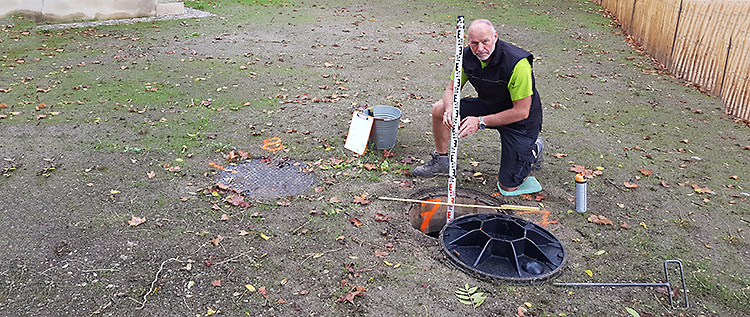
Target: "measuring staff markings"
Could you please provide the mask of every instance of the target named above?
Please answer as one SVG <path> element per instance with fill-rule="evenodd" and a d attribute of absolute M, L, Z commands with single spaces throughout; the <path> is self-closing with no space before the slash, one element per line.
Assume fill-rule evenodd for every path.
<path fill-rule="evenodd" d="M 450 204 L 456 204 L 456 183 L 457 153 L 458 139 L 460 124 L 460 97 L 463 56 L 464 16 L 458 16 L 457 20 L 454 73 L 454 80 L 452 102 L 453 108 L 451 136 L 450 150 L 449 173 L 448 200 Z M 446 209 L 446 224 L 450 223 L 454 218 L 454 205 L 448 205 Z"/>

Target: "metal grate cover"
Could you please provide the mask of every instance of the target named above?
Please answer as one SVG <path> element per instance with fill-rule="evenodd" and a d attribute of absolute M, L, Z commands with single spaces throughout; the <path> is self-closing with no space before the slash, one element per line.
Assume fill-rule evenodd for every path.
<path fill-rule="evenodd" d="M 216 177 L 218 181 L 235 189 L 249 198 L 270 198 L 284 196 L 293 196 L 303 193 L 315 183 L 315 177 L 309 165 L 286 158 L 257 158 L 240 162 L 236 165 L 229 166 Z"/>

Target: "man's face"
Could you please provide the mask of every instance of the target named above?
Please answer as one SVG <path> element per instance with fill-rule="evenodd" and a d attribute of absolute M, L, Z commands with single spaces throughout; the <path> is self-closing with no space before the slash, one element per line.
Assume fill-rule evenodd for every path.
<path fill-rule="evenodd" d="M 497 33 L 492 31 L 492 30 L 487 24 L 477 24 L 469 28 L 468 33 L 468 37 L 469 45 L 473 54 L 482 61 L 486 61 L 494 51 L 496 42 L 498 38 Z"/>

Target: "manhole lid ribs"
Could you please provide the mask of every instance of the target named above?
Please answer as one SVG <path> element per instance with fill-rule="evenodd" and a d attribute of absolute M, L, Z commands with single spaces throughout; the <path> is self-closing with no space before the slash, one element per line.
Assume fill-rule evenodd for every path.
<path fill-rule="evenodd" d="M 240 162 L 236 165 L 230 166 L 223 171 L 217 174 L 217 180 L 226 184 L 249 198 L 270 198 L 282 196 L 294 196 L 302 193 L 312 186 L 315 182 L 315 176 L 309 169 L 307 164 L 284 158 L 269 159 L 263 158 L 258 158 Z"/>
<path fill-rule="evenodd" d="M 544 228 L 538 225 L 516 217 L 502 214 L 469 214 L 458 218 L 444 227 L 440 233 L 439 240 L 444 251 L 452 262 L 463 270 L 476 275 L 507 281 L 527 284 L 538 283 L 559 274 L 564 266 L 566 256 L 564 247 L 557 238 Z"/>

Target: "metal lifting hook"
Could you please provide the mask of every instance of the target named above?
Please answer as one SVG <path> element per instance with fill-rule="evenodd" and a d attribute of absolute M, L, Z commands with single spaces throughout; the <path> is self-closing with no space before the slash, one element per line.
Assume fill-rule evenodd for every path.
<path fill-rule="evenodd" d="M 671 308 L 674 309 L 679 308 L 674 306 L 672 290 L 669 277 L 668 268 L 668 263 L 675 263 L 679 265 L 680 277 L 682 285 L 682 289 L 684 296 L 684 300 L 685 304 L 684 307 L 678 307 L 684 309 L 689 309 L 689 305 L 686 286 L 682 264 L 679 260 L 666 260 L 664 263 L 664 269 L 666 280 L 666 282 L 660 283 L 553 283 L 554 286 L 590 287 L 590 286 L 613 287 L 666 287 L 669 295 L 669 300 Z"/>

